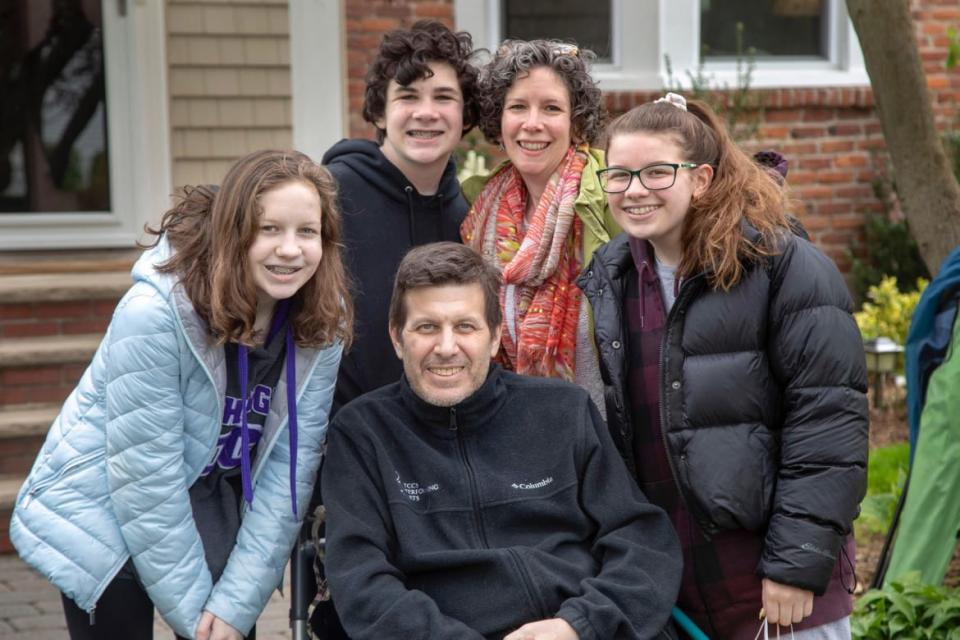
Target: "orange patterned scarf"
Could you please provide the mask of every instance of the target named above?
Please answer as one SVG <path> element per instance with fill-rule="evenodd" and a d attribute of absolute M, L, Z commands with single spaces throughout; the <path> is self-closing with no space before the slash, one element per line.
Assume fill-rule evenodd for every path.
<path fill-rule="evenodd" d="M 510 164 L 491 177 L 464 220 L 460 230 L 464 242 L 482 254 L 486 260 L 502 269 L 504 281 L 499 303 L 504 313 L 501 350 L 497 360 L 507 367 L 523 374 L 575 380 L 576 337 L 582 293 L 574 284 L 582 265 L 582 225 L 573 208 L 579 192 L 581 175 L 587 160 L 585 148 L 571 148 L 549 181 L 523 233 L 525 202 L 528 195 L 519 171 Z"/>

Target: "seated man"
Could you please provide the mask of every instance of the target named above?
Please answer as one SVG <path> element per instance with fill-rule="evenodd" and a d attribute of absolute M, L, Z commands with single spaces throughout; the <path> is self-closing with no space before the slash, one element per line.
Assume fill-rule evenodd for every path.
<path fill-rule="evenodd" d="M 632 482 L 598 412 L 584 389 L 558 380 L 520 376 L 490 364 L 500 340 L 499 273 L 468 247 L 444 241 L 412 249 L 399 265 L 389 312 L 390 336 L 405 371 L 400 381 L 366 394 L 342 408 L 330 428 L 322 480 L 327 510 L 327 577 L 345 628 L 352 639 L 447 639 L 568 640 L 674 637 L 668 618 L 679 587 L 681 565 L 679 545 L 665 513 L 648 503 Z"/>

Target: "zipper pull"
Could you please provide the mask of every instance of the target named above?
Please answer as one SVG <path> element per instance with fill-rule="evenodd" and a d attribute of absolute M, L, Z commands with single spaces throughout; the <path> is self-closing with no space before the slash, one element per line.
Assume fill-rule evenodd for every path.
<path fill-rule="evenodd" d="M 32 500 L 33 494 L 34 492 L 32 488 L 26 495 L 23 500 L 21 506 L 23 509 L 27 509 Z"/>
<path fill-rule="evenodd" d="M 458 429 L 456 414 L 456 408 L 451 406 L 450 411 L 450 415 L 449 430 L 456 432 Z"/>
<path fill-rule="evenodd" d="M 96 604 L 94 604 L 89 611 L 89 625 L 94 627 L 95 623 L 95 614 Z"/>

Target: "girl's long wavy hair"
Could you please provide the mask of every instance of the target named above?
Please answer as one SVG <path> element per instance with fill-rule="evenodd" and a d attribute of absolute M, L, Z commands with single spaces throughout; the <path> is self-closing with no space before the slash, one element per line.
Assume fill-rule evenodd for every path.
<path fill-rule="evenodd" d="M 347 345 L 351 342 L 353 311 L 347 288 L 347 277 L 341 254 L 341 215 L 336 203 L 336 185 L 328 171 L 300 152 L 266 150 L 252 153 L 236 162 L 228 171 L 219 190 L 214 186 L 184 187 L 176 205 L 164 214 L 158 227 L 146 227 L 149 233 L 165 236 L 176 253 L 157 267 L 158 271 L 176 275 L 199 316 L 207 325 L 209 332 L 217 343 L 234 342 L 254 345 L 253 331 L 258 298 L 249 263 L 248 252 L 259 231 L 259 220 L 262 213 L 261 198 L 266 192 L 293 181 L 299 181 L 316 189 L 320 199 L 322 215 L 322 258 L 315 274 L 294 296 L 291 320 L 296 343 L 305 347 L 322 347 L 339 340 Z M 150 246 L 159 243 L 159 236 Z"/>
<path fill-rule="evenodd" d="M 615 136 L 636 133 L 655 133 L 672 135 L 685 153 L 685 161 L 711 165 L 715 169 L 712 182 L 704 194 L 691 202 L 682 230 L 683 252 L 677 275 L 686 278 L 703 271 L 713 287 L 727 291 L 743 277 L 746 262 L 777 253 L 783 236 L 789 233 L 788 210 L 789 204 L 785 191 L 734 142 L 726 128 L 709 106 L 698 100 L 688 100 L 686 111 L 668 102 L 647 103 L 634 108 L 612 121 L 607 129 L 605 151 L 609 151 L 610 142 Z M 745 236 L 740 223 L 745 220 L 760 233 L 761 240 L 755 243 Z"/>

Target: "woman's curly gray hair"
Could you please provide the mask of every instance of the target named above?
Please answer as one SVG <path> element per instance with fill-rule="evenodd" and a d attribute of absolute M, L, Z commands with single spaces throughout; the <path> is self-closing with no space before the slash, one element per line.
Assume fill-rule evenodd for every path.
<path fill-rule="evenodd" d="M 562 78 L 569 92 L 571 101 L 571 134 L 574 139 L 592 144 L 600 137 L 607 117 L 607 113 L 602 94 L 589 73 L 588 66 L 596 57 L 592 51 L 581 49 L 575 45 L 555 40 L 538 39 L 529 41 L 517 40 L 507 40 L 497 49 L 492 58 L 482 69 L 477 93 L 480 107 L 480 117 L 478 125 L 488 141 L 496 144 L 501 142 L 501 120 L 506 94 L 518 76 L 525 75 L 536 67 L 549 67 Z"/>

